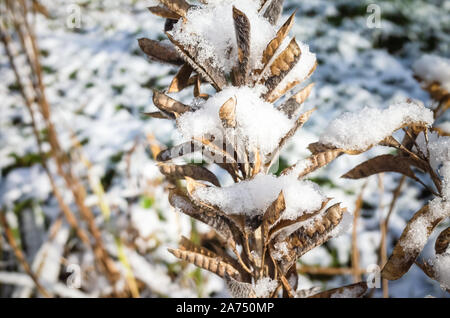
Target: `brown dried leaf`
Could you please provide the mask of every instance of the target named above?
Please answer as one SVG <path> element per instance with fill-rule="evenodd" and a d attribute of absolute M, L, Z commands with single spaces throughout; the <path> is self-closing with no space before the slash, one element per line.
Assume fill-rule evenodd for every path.
<path fill-rule="evenodd" d="M 441 216 L 430 213 L 429 205 L 426 205 L 418 211 L 408 223 L 396 245 L 394 248 L 393 252 L 388 261 L 383 268 L 381 273 L 383 278 L 390 280 L 395 280 L 400 278 L 407 272 L 421 252 L 426 242 L 420 242 L 420 244 L 411 248 L 404 248 L 410 243 L 411 237 L 416 230 L 417 232 L 417 227 L 427 226 L 424 230 L 428 238 L 434 229 L 443 219 Z M 416 223 L 417 220 L 421 221 L 426 220 L 425 222 Z M 419 246 L 421 243 L 423 246 Z"/>
<path fill-rule="evenodd" d="M 184 179 L 185 177 L 189 177 L 198 180 L 208 181 L 214 185 L 220 187 L 220 184 L 216 176 L 209 170 L 201 166 L 192 164 L 180 165 L 165 163 L 160 163 L 158 164 L 160 172 L 170 178 L 177 179 Z"/>
<path fill-rule="evenodd" d="M 368 287 L 366 281 L 357 283 L 333 289 L 316 294 L 307 298 L 359 298 L 363 296 L 367 291 Z"/>
<path fill-rule="evenodd" d="M 263 16 L 273 25 L 276 25 L 278 21 L 281 16 L 283 7 L 284 0 L 271 0 L 271 2 L 268 6 Z"/>
<path fill-rule="evenodd" d="M 417 178 L 409 166 L 416 165 L 415 161 L 409 157 L 404 157 L 387 154 L 388 155 L 381 155 L 364 162 L 354 168 L 342 176 L 343 178 L 354 179 L 358 179 L 367 177 L 376 174 L 386 172 L 395 172 L 400 173 L 413 179 L 417 180 Z"/>
<path fill-rule="evenodd" d="M 161 6 L 151 6 L 153 7 L 148 7 L 149 11 L 153 14 L 164 18 L 169 19 L 177 20 L 181 18 L 181 16 L 168 9 L 167 7 Z"/>
<path fill-rule="evenodd" d="M 279 107 L 279 110 L 286 114 L 290 120 L 292 117 L 309 96 L 315 84 L 311 83 L 288 99 L 284 104 Z"/>
<path fill-rule="evenodd" d="M 296 11 L 290 17 L 279 30 L 275 38 L 271 40 L 266 48 L 263 53 L 262 62 L 263 65 L 266 66 L 272 58 L 279 47 L 288 34 L 292 27 L 294 23 Z"/>
<path fill-rule="evenodd" d="M 239 60 L 238 72 L 236 80 L 238 85 L 242 85 L 246 83 L 249 71 L 250 51 L 250 40 L 251 42 L 250 33 L 251 29 L 250 22 L 246 15 L 244 13 L 233 6 L 233 16 L 236 36 L 238 52 L 238 62 Z"/>
<path fill-rule="evenodd" d="M 450 242 L 450 227 L 448 227 L 440 233 L 435 243 L 435 250 L 436 254 L 441 254 L 445 253 L 449 246 Z"/>
<path fill-rule="evenodd" d="M 172 81 L 168 89 L 168 93 L 173 93 L 178 92 L 189 86 L 189 79 L 193 71 L 193 68 L 187 63 L 185 63 L 180 69 Z"/>
<path fill-rule="evenodd" d="M 191 110 L 192 109 L 188 106 L 178 101 L 177 101 L 163 93 L 159 92 L 155 90 L 154 92 L 153 90 L 153 102 L 156 107 L 162 111 L 173 114 L 176 118 L 179 115 Z"/>
<path fill-rule="evenodd" d="M 309 144 L 307 148 L 309 149 L 312 154 L 316 154 L 330 150 L 334 150 L 338 148 L 333 147 L 317 142 L 316 142 L 314 143 Z"/>
<path fill-rule="evenodd" d="M 235 128 L 236 126 L 236 99 L 237 98 L 233 97 L 229 99 L 221 106 L 221 107 L 219 111 L 219 116 L 222 122 L 222 124 L 224 128 Z"/>
<path fill-rule="evenodd" d="M 168 249 L 175 257 L 193 264 L 203 269 L 205 269 L 223 278 L 225 275 L 225 273 L 232 277 L 236 278 L 240 278 L 240 274 L 238 270 L 233 267 L 232 265 L 217 257 L 209 257 L 199 253 L 177 249 Z"/>
<path fill-rule="evenodd" d="M 140 38 L 138 42 L 141 49 L 149 58 L 158 62 L 167 63 L 175 65 L 182 65 L 184 62 L 174 47 L 161 42 L 145 38 Z"/>
<path fill-rule="evenodd" d="M 184 0 L 158 0 L 163 4 L 170 10 L 179 16 L 184 17 L 185 17 L 187 12 L 191 6 L 191 5 Z"/>
<path fill-rule="evenodd" d="M 178 51 L 183 58 L 187 62 L 206 80 L 213 85 L 216 90 L 221 90 L 227 83 L 225 76 L 221 70 L 217 68 L 212 66 L 212 62 L 199 63 L 198 60 L 199 51 L 196 47 L 191 45 L 185 46 L 182 45 L 177 41 L 168 33 L 166 31 L 166 34 L 171 42 L 177 47 Z"/>

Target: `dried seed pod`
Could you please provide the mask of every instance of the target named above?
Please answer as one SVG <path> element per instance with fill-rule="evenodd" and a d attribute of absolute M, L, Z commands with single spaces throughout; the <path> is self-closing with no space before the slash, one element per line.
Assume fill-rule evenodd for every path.
<path fill-rule="evenodd" d="M 229 99 L 221 106 L 221 107 L 219 111 L 219 116 L 222 122 L 224 128 L 235 128 L 236 126 L 236 99 L 237 98 L 233 97 Z"/>
<path fill-rule="evenodd" d="M 426 205 L 418 211 L 408 223 L 400 238 L 395 246 L 392 254 L 382 270 L 382 277 L 389 280 L 395 280 L 401 278 L 410 268 L 422 250 L 426 243 L 426 240 L 416 242 L 411 246 L 411 242 L 414 238 L 414 234 L 419 230 L 425 234 L 427 239 L 436 226 L 442 221 L 443 217 L 434 213 L 430 213 L 429 205 Z"/>
<path fill-rule="evenodd" d="M 338 288 L 333 289 L 309 296 L 308 298 L 359 298 L 363 296 L 367 291 L 368 287 L 366 281 L 357 283 Z"/>
<path fill-rule="evenodd" d="M 237 84 L 242 85 L 247 82 L 248 72 L 249 74 L 250 50 L 250 33 L 251 29 L 250 22 L 246 15 L 241 11 L 237 9 L 233 5 L 233 16 L 236 36 L 238 52 L 238 62 L 239 62 L 237 78 Z"/>
<path fill-rule="evenodd" d="M 268 207 L 263 216 L 262 223 L 262 233 L 264 241 L 266 245 L 270 242 L 268 242 L 269 234 L 269 228 L 278 221 L 281 215 L 281 214 L 286 208 L 283 192 L 281 191 L 279 195 L 275 201 Z"/>
<path fill-rule="evenodd" d="M 168 249 L 175 257 L 193 264 L 199 267 L 207 270 L 223 278 L 226 272 L 230 277 L 240 278 L 240 274 L 238 270 L 228 263 L 218 257 L 209 257 L 200 253 L 196 253 L 191 251 L 187 251 L 178 249 Z"/>
<path fill-rule="evenodd" d="M 179 165 L 167 163 L 159 163 L 158 165 L 161 173 L 170 178 L 176 179 L 184 179 L 185 177 L 189 177 L 198 180 L 208 181 L 214 185 L 220 187 L 220 184 L 216 176 L 209 170 L 205 168 L 198 165 L 191 164 L 183 165 Z"/>
<path fill-rule="evenodd" d="M 313 155 L 308 158 L 309 164 L 303 171 L 299 173 L 298 178 L 302 178 L 318 169 L 323 167 L 327 165 L 338 157 L 343 154 L 343 151 L 339 149 L 333 149 L 322 152 Z"/>
<path fill-rule="evenodd" d="M 145 38 L 140 38 L 138 42 L 141 49 L 150 59 L 158 62 L 167 63 L 175 65 L 182 65 L 184 62 L 175 48 L 171 45 L 157 41 Z"/>
<path fill-rule="evenodd" d="M 192 6 L 184 0 L 158 0 L 163 4 L 171 11 L 179 16 L 184 17 L 185 17 L 187 12 Z"/>
<path fill-rule="evenodd" d="M 179 249 L 185 251 L 189 251 L 207 256 L 213 258 L 217 257 L 217 255 L 213 252 L 201 246 L 195 244 L 184 236 L 183 235 L 179 243 Z"/>
<path fill-rule="evenodd" d="M 280 47 L 281 44 L 288 34 L 291 29 L 293 25 L 295 20 L 295 16 L 296 12 L 295 11 L 279 30 L 275 38 L 271 40 L 266 48 L 263 53 L 262 62 L 263 65 L 266 66 L 275 54 L 276 50 Z"/>
<path fill-rule="evenodd" d="M 173 93 L 178 92 L 189 86 L 189 79 L 193 71 L 193 68 L 187 63 L 185 63 L 180 69 L 173 79 L 169 87 L 167 92 L 169 93 Z"/>
<path fill-rule="evenodd" d="M 279 110 L 286 114 L 290 120 L 292 117 L 309 96 L 315 83 L 311 83 L 287 100 L 284 104 L 279 107 Z"/>
<path fill-rule="evenodd" d="M 269 21 L 272 25 L 276 25 L 280 17 L 281 17 L 284 0 L 268 0 L 271 1 L 263 15 L 266 19 L 270 20 Z"/>
<path fill-rule="evenodd" d="M 213 85 L 216 90 L 220 91 L 227 83 L 225 76 L 221 70 L 216 67 L 214 67 L 212 62 L 199 63 L 198 58 L 199 52 L 197 48 L 191 45 L 184 46 L 173 38 L 170 34 L 166 32 L 166 34 L 170 41 L 174 44 L 178 51 L 185 61 L 189 63 L 203 78 Z"/>
<path fill-rule="evenodd" d="M 446 252 L 449 246 L 450 242 L 450 227 L 447 228 L 441 232 L 436 241 L 435 246 L 435 250 L 436 254 L 442 254 Z"/>
<path fill-rule="evenodd" d="M 225 273 L 224 277 L 227 289 L 228 289 L 232 297 L 237 298 L 256 298 L 256 295 L 252 285 L 248 283 L 238 281 L 231 277 L 226 273 Z"/>
<path fill-rule="evenodd" d="M 210 226 L 226 241 L 230 244 L 234 246 L 234 236 L 232 231 L 231 231 L 229 222 L 226 218 L 221 215 L 218 215 L 210 211 L 197 206 L 184 194 L 178 190 L 173 189 L 169 191 L 169 201 L 172 206 L 179 209 L 180 211 L 189 216 Z"/>
<path fill-rule="evenodd" d="M 170 10 L 166 7 L 162 6 L 151 6 L 153 7 L 148 7 L 149 11 L 153 14 L 164 18 L 169 19 L 177 20 L 181 18 L 181 16 L 174 12 Z"/>
<path fill-rule="evenodd" d="M 354 179 L 358 179 L 367 177 L 376 174 L 386 172 L 395 172 L 400 173 L 413 179 L 418 180 L 414 173 L 409 166 L 415 165 L 415 161 L 409 157 L 404 157 L 387 154 L 388 155 L 381 155 L 371 159 L 360 164 L 342 176 L 342 178 Z"/>
<path fill-rule="evenodd" d="M 173 114 L 175 117 L 191 110 L 192 109 L 188 106 L 178 101 L 177 101 L 163 93 L 157 91 L 153 91 L 153 102 L 156 107 L 161 110 L 165 112 Z"/>

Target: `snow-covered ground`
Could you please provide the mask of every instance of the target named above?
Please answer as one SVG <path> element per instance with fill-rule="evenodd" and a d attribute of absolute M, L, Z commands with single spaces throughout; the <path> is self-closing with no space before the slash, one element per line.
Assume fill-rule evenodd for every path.
<path fill-rule="evenodd" d="M 42 53 L 47 93 L 52 109 L 52 115 L 63 147 L 67 150 L 73 148 L 72 134 L 83 144 L 83 152 L 92 164 L 89 173 L 102 181 L 112 213 L 111 225 L 104 223 L 94 195 L 87 197 L 87 203 L 97 212 L 100 226 L 115 227 L 103 233 L 114 233 L 130 226 L 138 232 L 137 250 L 125 249 L 135 276 L 147 286 L 145 296 L 193 297 L 215 295 L 227 295 L 219 278 L 199 271 L 190 266 L 183 268 L 166 248 L 176 246 L 181 235 L 189 236 L 196 231 L 207 231 L 203 225 L 192 223 L 190 219 L 175 212 L 168 202 L 162 176 L 151 157 L 148 145 L 148 136 L 152 135 L 163 145 L 173 145 L 182 138 L 177 134 L 172 122 L 147 118 L 140 113 L 153 110 L 151 89 L 167 87 L 176 71 L 173 67 L 148 61 L 138 48 L 137 38 L 164 39 L 163 19 L 151 15 L 146 8 L 156 2 L 148 0 L 83 1 L 67 0 L 51 1 L 43 1 L 51 13 L 51 20 L 40 16 L 34 25 Z M 305 107 L 318 107 L 307 125 L 289 143 L 282 154 L 281 165 L 293 164 L 308 155 L 307 145 L 318 140 L 331 120 L 345 111 L 356 111 L 366 106 L 382 107 L 411 98 L 420 100 L 427 106 L 432 106 L 429 97 L 413 77 L 412 66 L 424 53 L 450 57 L 450 2 L 437 0 L 379 1 L 286 0 L 283 20 L 297 8 L 297 19 L 292 32 L 298 40 L 309 44 L 311 52 L 316 53 L 319 65 L 312 78 L 316 85 Z M 40 165 L 29 116 L 18 92 L 5 54 L 0 48 L 0 206 L 7 211 L 10 224 L 16 228 L 25 224 L 33 228 L 29 237 L 20 237 L 31 262 L 45 238 L 48 227 L 58 215 L 59 209 L 46 176 Z M 378 248 L 381 237 L 379 227 L 380 219 L 386 215 L 399 175 L 387 174 L 382 176 L 383 193 L 380 192 L 380 180 L 375 176 L 365 180 L 346 180 L 339 177 L 367 158 L 387 152 L 382 148 L 374 148 L 364 155 L 343 156 L 326 168 L 312 174 L 313 180 L 320 184 L 326 196 L 338 200 L 351 211 L 364 183 L 368 182 L 363 194 L 364 203 L 357 229 L 361 269 L 378 263 Z M 408 179 L 390 221 L 388 240 L 388 255 L 409 219 L 431 196 Z M 402 279 L 389 283 L 391 297 L 449 297 L 437 283 L 428 278 L 414 265 Z M 307 265 L 346 267 L 350 265 L 351 237 L 350 232 L 306 254 L 300 261 Z M 313 286 L 331 288 L 352 282 L 352 276 L 305 276 L 300 277 L 300 285 L 306 288 Z M 64 259 L 64 264 L 78 264 L 84 269 L 92 261 L 90 254 L 69 247 L 57 254 Z M 84 292 L 93 296 L 101 295 L 103 283 L 87 276 L 82 284 Z M 8 273 L 16 268 L 3 259 L 0 252 L 0 286 L 8 280 Z M 14 296 L 27 295 L 28 280 L 17 278 L 17 289 L 2 289 Z M 381 10 L 381 26 L 372 28 L 372 11 L 366 11 L 370 3 L 376 3 Z M 116 254 L 113 234 L 104 235 L 112 254 Z M 59 271 L 66 273 L 66 267 L 47 269 L 56 272 L 56 276 L 46 275 L 46 279 L 58 281 Z M 428 258 L 434 245 L 437 230 L 423 253 Z M 84 181 L 87 177 L 86 168 L 81 165 L 75 168 Z M 78 13 L 81 19 L 79 28 L 69 27 Z M 73 235 L 67 238 L 69 246 L 77 240 Z M 178 96 L 189 101 L 189 91 Z M 374 297 L 381 296 L 381 289 L 376 289 Z"/>

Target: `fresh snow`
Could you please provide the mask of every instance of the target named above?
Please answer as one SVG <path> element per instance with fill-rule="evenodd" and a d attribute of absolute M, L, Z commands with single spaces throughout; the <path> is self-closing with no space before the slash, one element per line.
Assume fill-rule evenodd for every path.
<path fill-rule="evenodd" d="M 273 280 L 269 277 L 266 277 L 259 279 L 254 286 L 254 290 L 257 298 L 265 298 L 269 297 L 272 292 L 277 288 L 278 284 L 277 280 Z"/>
<path fill-rule="evenodd" d="M 234 6 L 246 14 L 251 24 L 250 32 L 250 64 L 252 69 L 260 68 L 262 53 L 271 39 L 275 37 L 277 29 L 268 22 L 269 21 L 258 14 L 258 9 L 259 5 L 257 1 L 249 0 L 224 0 L 222 1 L 209 1 L 209 4 L 199 4 L 197 8 L 193 8 L 188 11 L 185 22 L 179 21 L 171 32 L 175 40 L 179 41 L 181 44 L 194 46 L 198 50 L 200 62 L 211 62 L 216 67 L 226 72 L 230 72 L 232 68 L 236 65 L 238 60 L 236 38 L 232 8 Z"/>
<path fill-rule="evenodd" d="M 281 219 L 295 219 L 306 212 L 311 212 L 320 209 L 326 198 L 317 185 L 309 181 L 301 181 L 292 176 L 284 176 L 278 177 L 271 175 L 267 175 L 259 174 L 250 180 L 241 182 L 230 186 L 221 188 L 215 187 L 210 187 L 200 188 L 193 193 L 200 200 L 219 207 L 224 212 L 230 214 L 242 214 L 252 216 L 262 215 L 266 211 L 270 204 L 276 200 L 280 192 L 283 191 L 286 207 L 285 211 L 281 214 Z"/>
<path fill-rule="evenodd" d="M 365 107 L 361 110 L 353 113 L 347 112 L 332 121 L 320 138 L 321 143 L 348 150 L 363 151 L 381 141 L 403 126 L 410 124 L 421 124 L 429 126 L 434 122 L 432 111 L 424 107 L 421 103 L 397 103 L 392 105 L 386 109 L 381 109 L 369 107 Z"/>
<path fill-rule="evenodd" d="M 196 105 L 199 109 L 194 112 L 188 112 L 182 115 L 177 121 L 178 128 L 185 139 L 197 138 L 213 136 L 218 140 L 223 140 L 226 136 L 231 143 L 239 145 L 241 142 L 249 149 L 254 149 L 258 148 L 264 154 L 271 152 L 278 146 L 280 139 L 294 126 L 294 121 L 289 119 L 286 115 L 278 110 L 271 104 L 264 101 L 260 96 L 264 88 L 260 86 L 253 88 L 244 86 L 239 88 L 233 87 L 229 87 L 218 93 L 210 98 L 202 104 Z M 224 129 L 219 115 L 219 111 L 223 104 L 231 98 L 236 98 L 236 129 Z"/>
<path fill-rule="evenodd" d="M 417 75 L 428 84 L 436 82 L 442 86 L 446 90 L 450 93 L 450 59 L 434 55 L 426 54 L 414 63 L 413 68 L 416 75 Z"/>

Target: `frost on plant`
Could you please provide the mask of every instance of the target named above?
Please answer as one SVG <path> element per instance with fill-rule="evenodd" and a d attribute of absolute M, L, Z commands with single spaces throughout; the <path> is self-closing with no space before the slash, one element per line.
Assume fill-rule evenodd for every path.
<path fill-rule="evenodd" d="M 270 172 L 283 146 L 306 122 L 314 111 L 301 110 L 314 85 L 303 85 L 317 67 L 316 58 L 307 45 L 288 35 L 294 23 L 294 13 L 285 21 L 279 21 L 283 1 L 230 0 L 218 1 L 201 1 L 194 5 L 184 0 L 166 0 L 149 11 L 166 18 L 165 32 L 171 44 L 145 39 L 140 40 L 141 49 L 152 59 L 181 66 L 166 92 L 154 91 L 153 102 L 159 111 L 147 114 L 156 118 L 174 120 L 183 139 L 181 143 L 158 154 L 160 171 L 173 181 L 169 202 L 179 211 L 214 228 L 217 234 L 214 245 L 205 240 L 199 246 L 183 238 L 178 249 L 169 250 L 177 257 L 223 277 L 232 295 L 238 297 L 274 297 L 282 295 L 289 297 L 360 297 L 367 291 L 367 285 L 363 282 L 323 292 L 303 290 L 298 284 L 297 260 L 304 254 L 348 229 L 350 216 L 343 205 L 324 195 L 318 185 L 303 178 L 344 154 L 352 155 L 359 154 L 379 145 L 393 148 L 395 153 L 376 157 L 354 168 L 342 177 L 356 179 L 383 172 L 398 172 L 426 186 L 437 197 L 416 214 L 406 228 L 383 271 L 384 278 L 399 279 L 410 267 L 422 249 L 433 229 L 449 215 L 449 206 L 446 200 L 448 191 L 448 159 L 430 137 L 430 129 L 437 114 L 415 101 L 394 104 L 385 109 L 363 108 L 360 112 L 344 114 L 330 123 L 318 142 L 308 145 L 312 155 L 283 170 L 278 177 Z M 205 162 L 217 165 L 229 174 L 235 184 L 223 186 L 211 171 L 200 165 L 176 165 L 177 158 L 199 152 Z M 193 88 L 193 102 L 188 104 L 177 101 L 174 94 L 188 88 Z M 428 186 L 417 175 L 416 171 L 429 175 L 434 185 Z M 404 140 L 398 140 L 392 135 L 397 131 L 404 131 Z M 423 80 L 443 80 L 435 75 L 425 76 Z M 205 84 L 210 84 L 216 92 L 205 91 Z M 445 138 L 440 143 L 448 148 Z M 428 69 L 419 64 L 420 71 Z"/>

